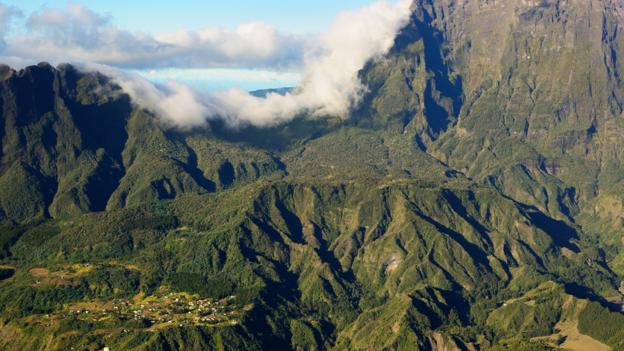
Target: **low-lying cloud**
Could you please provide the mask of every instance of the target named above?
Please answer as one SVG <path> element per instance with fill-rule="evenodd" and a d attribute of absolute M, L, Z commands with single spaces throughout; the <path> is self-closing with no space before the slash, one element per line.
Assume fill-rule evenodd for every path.
<path fill-rule="evenodd" d="M 205 125 L 208 120 L 217 118 L 225 120 L 231 127 L 250 124 L 256 126 L 270 126 L 286 122 L 303 113 L 319 115 L 345 116 L 353 105 L 359 102 L 365 90 L 358 77 L 358 73 L 369 60 L 379 59 L 390 50 L 399 31 L 408 22 L 411 0 L 401 0 L 394 3 L 381 1 L 355 11 L 340 14 L 329 31 L 322 36 L 307 52 L 302 83 L 294 92 L 283 95 L 272 93 L 263 98 L 254 96 L 243 90 L 235 89 L 207 94 L 200 94 L 184 85 L 172 82 L 161 85 L 155 85 L 137 75 L 130 74 L 101 67 L 90 67 L 97 69 L 110 76 L 132 97 L 134 102 L 155 112 L 166 124 L 181 128 L 191 128 Z"/>

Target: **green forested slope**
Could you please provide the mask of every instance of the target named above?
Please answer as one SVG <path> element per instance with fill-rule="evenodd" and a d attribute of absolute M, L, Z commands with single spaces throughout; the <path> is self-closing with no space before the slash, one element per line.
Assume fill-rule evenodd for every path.
<path fill-rule="evenodd" d="M 622 2 L 613 0 L 563 1 L 479 1 L 417 0 L 410 21 L 385 59 L 369 63 L 359 74 L 369 91 L 352 115 L 323 118 L 303 116 L 284 125 L 266 129 L 246 127 L 233 131 L 215 121 L 205 129 L 185 132 L 164 128 L 151 113 L 136 105 L 103 75 L 82 73 L 67 64 L 56 68 L 43 64 L 16 71 L 3 66 L 0 84 L 0 350 L 110 349 L 161 350 L 196 349 L 479 350 L 579 348 L 570 340 L 575 332 L 604 347 L 616 349 L 624 342 L 620 333 L 604 331 L 622 327 L 620 283 L 624 269 L 621 233 L 623 213 L 621 157 L 622 134 Z"/>

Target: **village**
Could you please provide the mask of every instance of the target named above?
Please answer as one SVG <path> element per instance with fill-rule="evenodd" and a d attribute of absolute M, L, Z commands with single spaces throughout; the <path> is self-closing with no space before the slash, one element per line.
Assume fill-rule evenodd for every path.
<path fill-rule="evenodd" d="M 180 292 L 170 292 L 159 295 L 155 295 L 146 297 L 138 296 L 130 300 L 118 299 L 107 302 L 98 303 L 94 302 L 73 304 L 68 308 L 70 314 L 81 320 L 93 322 L 103 322 L 114 318 L 123 321 L 136 321 L 147 329 L 156 330 L 174 326 L 178 327 L 191 326 L 230 326 L 238 324 L 243 314 L 250 306 L 242 308 L 235 303 L 236 297 L 230 296 L 220 300 L 212 299 L 203 299 L 196 295 Z"/>

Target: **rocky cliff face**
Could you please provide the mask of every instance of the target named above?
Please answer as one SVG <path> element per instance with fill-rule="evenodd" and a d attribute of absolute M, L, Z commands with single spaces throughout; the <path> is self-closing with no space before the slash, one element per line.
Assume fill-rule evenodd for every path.
<path fill-rule="evenodd" d="M 371 85 L 378 112 L 408 113 L 412 111 L 386 98 L 385 93 L 392 94 L 396 97 L 404 97 L 400 89 L 390 88 L 392 84 L 404 84 L 421 96 L 409 106 L 418 110 L 429 108 L 427 115 L 430 128 L 435 131 L 445 130 L 451 125 L 465 136 L 491 140 L 514 136 L 536 143 L 545 138 L 547 130 L 553 134 L 594 131 L 600 122 L 620 116 L 622 112 L 622 99 L 620 75 L 623 65 L 619 58 L 622 53 L 622 3 L 618 1 L 476 1 L 415 1 L 412 20 L 397 39 L 396 45 L 390 57 L 374 66 L 376 70 L 392 69 L 393 73 L 384 77 L 374 72 L 364 76 L 374 81 Z M 432 105 L 426 102 L 431 98 L 436 102 Z M 396 111 L 384 111 L 392 107 Z M 442 113 L 434 119 L 436 112 Z M 379 86 L 387 87 L 378 91 Z"/>
<path fill-rule="evenodd" d="M 474 179 L 492 184 L 514 198 L 536 205 L 555 216 L 573 217 L 585 208 L 592 208 L 595 197 L 621 186 L 623 106 L 624 99 L 621 75 L 623 67 L 622 25 L 624 4 L 620 1 L 476 1 L 415 1 L 411 22 L 400 35 L 392 52 L 386 59 L 369 66 L 362 75 L 369 85 L 371 93 L 361 113 L 362 125 L 396 125 L 406 133 L 413 133 L 421 148 L 448 165 Z"/>

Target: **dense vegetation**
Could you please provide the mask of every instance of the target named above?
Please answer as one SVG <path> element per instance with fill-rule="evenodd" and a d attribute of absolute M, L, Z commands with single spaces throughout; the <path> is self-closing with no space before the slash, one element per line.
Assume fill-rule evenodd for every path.
<path fill-rule="evenodd" d="M 4 66 L 0 89 L 0 350 L 79 349 L 170 350 L 183 349 L 230 350 L 288 349 L 303 350 L 537 350 L 624 347 L 622 303 L 624 203 L 621 147 L 624 143 L 622 72 L 622 2 L 607 0 L 576 2 L 510 0 L 503 2 L 465 1 L 461 8 L 446 0 L 416 0 L 410 24 L 398 35 L 393 50 L 382 60 L 370 62 L 360 74 L 368 92 L 351 116 L 303 116 L 285 125 L 263 129 L 246 127 L 233 131 L 216 121 L 205 129 L 190 131 L 166 129 L 151 112 L 134 105 L 107 76 L 80 72 L 69 64 L 55 68 L 43 63 L 16 72 Z"/>
<path fill-rule="evenodd" d="M 583 333 L 591 336 L 611 346 L 615 349 L 621 349 L 624 345 L 624 336 L 622 335 L 624 326 L 624 315 L 617 313 L 613 313 L 596 302 L 590 302 L 579 320 L 579 330 Z"/>

